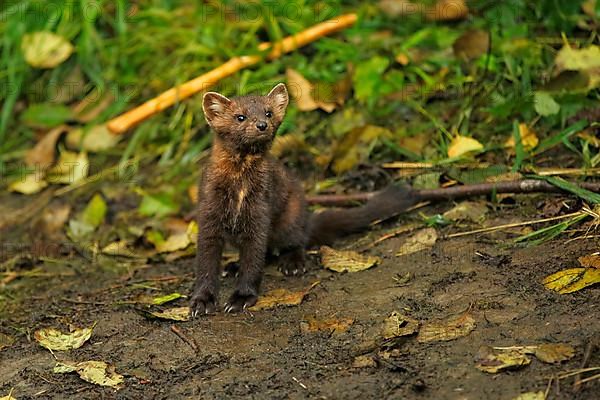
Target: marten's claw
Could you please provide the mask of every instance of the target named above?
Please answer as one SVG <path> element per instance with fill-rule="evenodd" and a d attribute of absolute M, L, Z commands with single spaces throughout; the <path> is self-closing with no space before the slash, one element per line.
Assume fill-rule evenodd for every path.
<path fill-rule="evenodd" d="M 257 303 L 258 295 L 252 294 L 244 295 L 237 291 L 231 295 L 231 296 L 225 305 L 224 310 L 227 313 L 234 313 L 243 311 Z"/>
<path fill-rule="evenodd" d="M 190 302 L 190 317 L 195 318 L 205 314 L 211 314 L 215 313 L 216 309 L 216 303 L 215 296 L 211 294 L 204 290 L 195 291 Z"/>

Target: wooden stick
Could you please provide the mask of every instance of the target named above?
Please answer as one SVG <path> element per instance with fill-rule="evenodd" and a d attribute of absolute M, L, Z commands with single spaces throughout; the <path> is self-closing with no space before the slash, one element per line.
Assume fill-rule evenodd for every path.
<path fill-rule="evenodd" d="M 424 201 L 451 200 L 450 199 L 470 197 L 495 193 L 564 193 L 565 191 L 544 181 L 532 179 L 525 179 L 520 180 L 457 186 L 445 188 L 414 190 L 406 193 L 415 197 L 415 202 Z M 347 206 L 357 202 L 364 202 L 373 196 L 378 192 L 367 192 L 347 195 L 319 195 L 307 196 L 307 202 L 310 204 L 317 204 L 331 206 Z M 600 183 L 584 183 L 578 183 L 579 187 L 595 192 L 600 192 Z"/>
<path fill-rule="evenodd" d="M 221 80 L 247 67 L 258 63 L 264 58 L 261 54 L 235 57 L 218 67 L 181 85 L 168 90 L 139 106 L 109 121 L 107 126 L 112 133 L 121 134 L 155 114 L 182 100 L 209 88 Z M 286 37 L 274 45 L 270 43 L 261 43 L 258 48 L 260 51 L 267 52 L 266 59 L 271 60 L 278 58 L 283 54 L 293 51 L 322 37 L 344 29 L 354 24 L 357 19 L 357 15 L 352 13 L 343 15 L 320 23 L 294 35 Z"/>

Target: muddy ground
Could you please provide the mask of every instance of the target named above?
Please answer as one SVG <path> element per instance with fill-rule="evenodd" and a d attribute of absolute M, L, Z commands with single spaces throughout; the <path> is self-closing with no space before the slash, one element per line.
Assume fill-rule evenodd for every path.
<path fill-rule="evenodd" d="M 386 240 L 367 253 L 382 257 L 383 263 L 365 272 L 340 274 L 321 269 L 314 258 L 309 273 L 300 277 L 284 277 L 272 266 L 268 267 L 263 290 L 278 288 L 298 290 L 320 281 L 301 305 L 236 315 L 220 314 L 188 322 L 149 320 L 139 312 L 145 307 L 131 301 L 141 296 L 175 292 L 188 293 L 192 282 L 193 260 L 189 258 L 127 270 L 107 270 L 98 264 L 75 255 L 66 263 L 40 262 L 37 266 L 48 275 L 18 278 L 0 288 L 1 314 L 0 332 L 17 338 L 16 343 L 0 351 L 0 397 L 12 390 L 17 399 L 71 398 L 166 399 L 302 399 L 511 399 L 523 392 L 546 390 L 551 376 L 580 367 L 586 346 L 600 330 L 600 287 L 594 286 L 566 296 L 546 290 L 540 281 L 550 273 L 578 265 L 577 258 L 597 250 L 597 239 L 567 241 L 565 236 L 536 247 L 506 246 L 511 233 L 495 233 L 440 240 L 432 249 L 406 256 L 394 256 L 406 235 Z M 383 320 L 395 310 L 425 322 L 469 311 L 478 325 L 468 336 L 445 342 L 419 343 L 414 336 L 397 340 L 388 359 L 376 359 L 376 367 L 353 368 L 354 357 L 365 354 L 376 356 L 382 345 L 376 339 Z M 54 356 L 35 342 L 32 332 L 43 327 L 89 326 L 97 321 L 91 340 L 78 350 L 54 353 L 58 360 L 103 360 L 113 365 L 126 378 L 119 390 L 86 383 L 75 374 L 53 374 Z M 506 346 L 543 343 L 568 343 L 576 348 L 575 358 L 561 364 L 545 364 L 535 359 L 522 369 L 491 375 L 475 369 L 475 358 L 481 345 Z M 549 399 L 597 399 L 600 392 L 600 380 L 594 380 L 574 394 L 572 377 L 550 385 Z M 345 333 L 326 332 L 304 333 L 300 323 L 308 318 L 350 318 L 355 321 Z M 491 211 L 484 226 L 536 218 L 536 207 L 517 205 Z M 414 213 L 374 229 L 368 236 L 378 238 L 384 230 L 418 219 Z M 170 329 L 173 324 L 198 345 L 197 352 Z M 450 202 L 421 210 L 429 215 L 452 207 Z M 223 279 L 222 299 L 231 291 L 233 279 Z M 594 352 L 587 365 L 600 366 L 600 353 Z M 3 229 L 3 242 L 18 234 L 14 229 Z M 336 243 L 336 248 L 351 245 L 359 236 Z M 440 234 L 461 230 L 455 226 L 441 229 Z M 397 281 L 409 272 L 409 282 Z M 187 306 L 185 298 L 173 304 Z M 535 199 L 522 200 L 535 205 Z"/>

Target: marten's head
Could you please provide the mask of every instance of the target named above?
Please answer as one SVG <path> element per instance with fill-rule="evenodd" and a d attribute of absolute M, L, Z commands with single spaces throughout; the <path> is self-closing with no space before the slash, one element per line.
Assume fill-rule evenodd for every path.
<path fill-rule="evenodd" d="M 251 95 L 230 99 L 216 92 L 207 92 L 203 98 L 203 109 L 208 123 L 227 146 L 240 152 L 258 153 L 265 152 L 269 149 L 278 128 L 283 120 L 289 100 L 288 93 L 285 84 L 279 83 L 265 96 L 259 96 Z"/>

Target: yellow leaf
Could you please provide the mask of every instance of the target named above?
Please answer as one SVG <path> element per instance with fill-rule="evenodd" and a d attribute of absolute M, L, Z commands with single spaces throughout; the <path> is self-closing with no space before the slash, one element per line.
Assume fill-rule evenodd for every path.
<path fill-rule="evenodd" d="M 572 268 L 557 272 L 545 278 L 543 281 L 544 286 L 548 289 L 553 290 L 561 294 L 571 293 L 600 282 L 600 269 L 596 268 Z"/>
<path fill-rule="evenodd" d="M 448 149 L 448 157 L 458 157 L 473 151 L 479 151 L 483 149 L 483 145 L 476 140 L 470 137 L 463 136 L 457 135 L 452 141 Z"/>
<path fill-rule="evenodd" d="M 519 131 L 521 139 L 521 142 L 525 150 L 529 151 L 537 146 L 539 142 L 539 138 L 537 136 L 536 132 L 528 127 L 527 124 L 521 123 L 519 125 Z M 505 143 L 505 147 L 513 149 L 515 148 L 515 142 L 514 137 L 511 136 Z"/>
<path fill-rule="evenodd" d="M 70 57 L 74 50 L 74 48 L 68 40 L 61 36 L 49 31 L 42 31 L 23 35 L 21 46 L 25 60 L 30 65 L 36 68 L 54 68 Z"/>
<path fill-rule="evenodd" d="M 513 400 L 545 400 L 546 398 L 545 394 L 542 390 L 537 392 L 529 392 L 523 393 L 514 398 Z"/>
<path fill-rule="evenodd" d="M 400 256 L 407 255 L 421 251 L 430 248 L 434 245 L 437 240 L 437 231 L 433 228 L 426 228 L 420 230 L 416 232 L 403 243 L 400 249 L 396 254 L 396 256 Z"/>
<path fill-rule="evenodd" d="M 558 71 L 569 70 L 575 71 L 584 70 L 589 70 L 597 68 L 600 68 L 600 47 L 596 45 L 592 45 L 582 49 L 574 49 L 569 45 L 567 44 L 558 52 L 555 61 Z"/>
<path fill-rule="evenodd" d="M 488 346 L 482 346 L 479 351 L 476 366 L 479 370 L 489 373 L 496 373 L 508 369 L 516 369 L 526 365 L 530 364 L 531 360 L 527 357 L 523 351 L 519 349 L 503 349 L 505 350 L 493 349 Z"/>
<path fill-rule="evenodd" d="M 321 259 L 323 266 L 328 269 L 338 272 L 356 272 L 368 269 L 380 262 L 380 258 L 375 256 L 364 256 L 354 251 L 339 251 L 323 245 L 320 249 Z"/>
<path fill-rule="evenodd" d="M 469 314 L 465 312 L 465 314 L 439 321 L 424 324 L 421 328 L 418 335 L 417 340 L 422 343 L 436 341 L 450 341 L 467 335 L 476 328 L 475 319 Z"/>
<path fill-rule="evenodd" d="M 70 130 L 66 138 L 66 142 L 69 148 L 75 149 L 79 149 L 95 153 L 107 150 L 112 148 L 124 137 L 121 135 L 112 134 L 108 129 L 105 124 L 94 126 L 85 132 L 82 128 Z"/>
<path fill-rule="evenodd" d="M 38 330 L 34 333 L 34 337 L 38 341 L 40 345 L 50 350 L 65 350 L 76 349 L 82 346 L 91 336 L 95 324 L 89 328 L 76 329 L 72 332 L 67 334 L 53 328 L 46 328 Z"/>
<path fill-rule="evenodd" d="M 65 361 L 63 362 L 58 362 L 54 367 L 53 372 L 58 373 L 62 373 L 77 372 L 82 379 L 86 381 L 97 385 L 115 387 L 122 383 L 125 378 L 121 375 L 116 373 L 113 367 L 102 361 L 91 361 L 79 362 Z"/>
<path fill-rule="evenodd" d="M 470 201 L 463 201 L 455 206 L 455 207 L 443 213 L 444 218 L 452 221 L 469 220 L 473 222 L 479 222 L 484 219 L 485 215 L 487 212 L 487 207 L 484 203 L 480 202 Z"/>
<path fill-rule="evenodd" d="M 248 309 L 254 311 L 273 308 L 279 306 L 293 306 L 301 303 L 310 290 L 320 283 L 318 280 L 305 290 L 297 292 L 291 292 L 286 289 L 278 289 L 272 290 L 259 297 L 257 303 L 253 306 Z"/>
<path fill-rule="evenodd" d="M 338 144 L 334 146 L 333 155 L 333 169 L 338 175 L 355 167 L 359 162 L 363 161 L 367 158 L 369 149 L 373 142 L 380 137 L 391 138 L 393 135 L 391 131 L 385 128 L 373 125 L 365 125 L 351 130 L 350 132 L 346 133 L 344 137 Z"/>
<path fill-rule="evenodd" d="M 38 173 L 34 172 L 18 180 L 11 183 L 8 187 L 8 191 L 29 195 L 34 194 L 39 192 L 43 189 L 49 185 Z"/>
<path fill-rule="evenodd" d="M 87 177 L 89 170 L 89 163 L 87 155 L 85 152 L 77 153 L 65 150 L 63 150 L 56 165 L 48 171 L 47 178 L 48 182 L 53 183 L 72 184 L 80 181 Z"/>
<path fill-rule="evenodd" d="M 163 311 L 159 311 L 149 312 L 150 315 L 157 318 L 178 321 L 188 321 L 189 319 L 190 307 L 176 307 L 174 308 L 167 309 Z"/>

